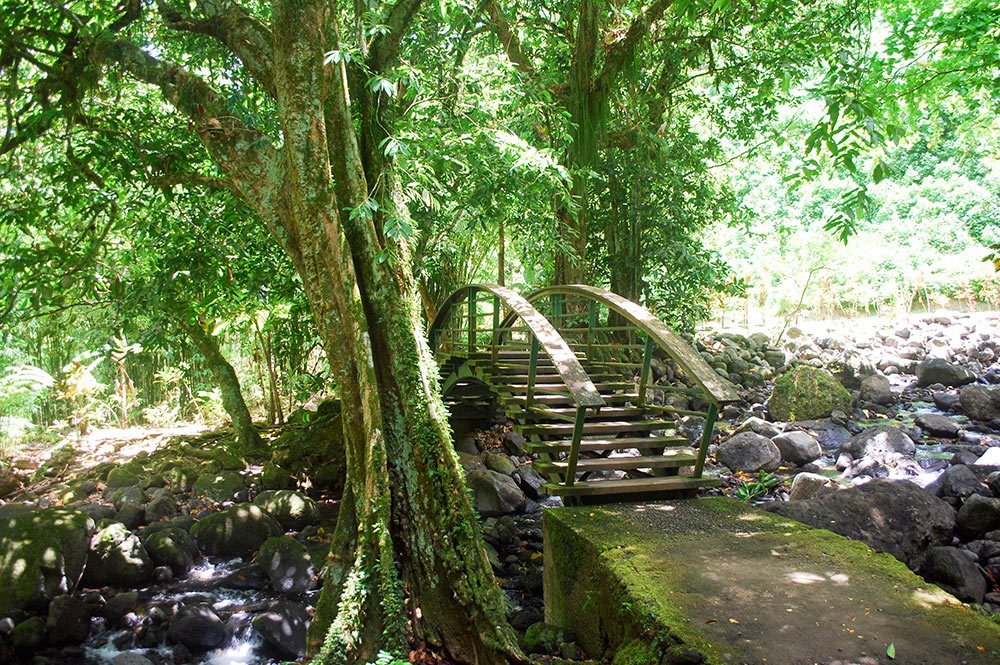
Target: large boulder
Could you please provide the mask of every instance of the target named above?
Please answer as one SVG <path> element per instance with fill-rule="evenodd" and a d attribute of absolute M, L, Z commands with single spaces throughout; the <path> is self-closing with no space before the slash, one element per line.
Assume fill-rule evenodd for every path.
<path fill-rule="evenodd" d="M 256 558 L 263 571 L 270 581 L 272 588 L 281 593 L 294 594 L 303 593 L 309 589 L 315 573 L 309 553 L 305 546 L 290 536 L 280 536 L 267 539 L 261 546 Z"/>
<path fill-rule="evenodd" d="M 46 624 L 49 642 L 54 645 L 62 645 L 81 643 L 88 637 L 90 630 L 90 619 L 87 605 L 83 600 L 70 595 L 61 595 L 53 599 L 48 608 L 48 613 Z"/>
<path fill-rule="evenodd" d="M 307 643 L 307 633 L 309 622 L 309 617 L 305 608 L 301 604 L 285 602 L 278 602 L 265 611 L 254 618 L 251 625 L 263 638 L 266 644 L 284 658 L 295 660 L 301 659 L 305 654 Z"/>
<path fill-rule="evenodd" d="M 754 472 L 759 470 L 768 471 L 775 471 L 781 463 L 781 454 L 779 449 L 770 439 L 750 431 L 745 431 L 731 437 L 726 441 L 720 444 L 716 455 L 718 460 L 734 471 Z"/>
<path fill-rule="evenodd" d="M 1000 417 L 1000 386 L 986 386 L 975 384 L 963 388 L 959 393 L 959 400 L 963 412 L 972 419 L 983 421 L 989 421 Z"/>
<path fill-rule="evenodd" d="M 91 550 L 88 555 L 86 568 L 83 577 L 83 584 L 93 587 L 112 586 L 135 587 L 145 582 L 150 578 L 154 565 L 138 537 L 128 530 L 124 524 L 115 522 L 96 532 L 91 539 Z"/>
<path fill-rule="evenodd" d="M 976 381 L 976 376 L 971 372 L 963 367 L 953 364 L 942 358 L 928 358 L 920 363 L 916 369 L 917 383 L 920 388 L 936 384 L 940 384 L 950 387 L 961 386 Z"/>
<path fill-rule="evenodd" d="M 838 487 L 836 483 L 830 478 L 820 474 L 804 472 L 796 475 L 792 482 L 788 497 L 790 501 L 811 499 L 826 494 L 837 491 Z"/>
<path fill-rule="evenodd" d="M 484 517 L 495 516 L 515 512 L 524 497 L 514 480 L 510 477 L 485 468 L 478 468 L 467 473 L 466 483 L 473 495 L 473 504 L 476 510 Z"/>
<path fill-rule="evenodd" d="M 1000 529 L 1000 499 L 972 493 L 959 509 L 957 519 L 959 536 L 964 540 L 973 540 L 988 532 Z"/>
<path fill-rule="evenodd" d="M 932 547 L 926 554 L 919 571 L 924 578 L 937 584 L 963 602 L 972 603 L 981 603 L 987 590 L 987 582 L 976 564 L 960 550 L 954 547 Z"/>
<path fill-rule="evenodd" d="M 199 475 L 192 490 L 192 495 L 204 497 L 220 502 L 232 500 L 235 494 L 245 489 L 245 482 L 243 476 L 234 471 L 221 471 L 216 473 L 204 473 Z"/>
<path fill-rule="evenodd" d="M 960 433 L 960 428 L 956 422 L 946 416 L 938 414 L 925 413 L 917 416 L 914 423 L 931 436 L 945 438 L 958 438 Z"/>
<path fill-rule="evenodd" d="M 193 652 L 201 652 L 221 646 L 226 641 L 227 635 L 226 625 L 209 605 L 199 605 L 186 606 L 180 609 L 171 620 L 168 631 L 168 635 L 173 642 L 182 644 Z"/>
<path fill-rule="evenodd" d="M 91 518 L 77 511 L 60 508 L 46 508 L 0 518 L 0 615 L 16 609 L 35 609 L 43 606 L 54 597 L 74 590 L 80 579 L 86 563 L 90 539 L 96 525 Z"/>
<path fill-rule="evenodd" d="M 831 374 L 823 370 L 809 366 L 801 365 L 776 379 L 773 392 L 767 404 L 768 411 L 774 420 L 785 421 L 808 420 L 827 417 L 835 410 L 849 410 L 854 402 L 850 394 Z"/>
<path fill-rule="evenodd" d="M 848 452 L 855 460 L 867 456 L 874 456 L 883 457 L 889 453 L 900 453 L 904 455 L 913 455 L 916 450 L 916 446 L 912 439 L 899 429 L 890 426 L 881 425 L 868 428 L 855 435 L 841 446 L 841 452 Z"/>
<path fill-rule="evenodd" d="M 191 528 L 190 533 L 202 552 L 208 555 L 233 557 L 246 555 L 257 550 L 268 537 L 281 535 L 282 531 L 278 522 L 258 506 L 246 503 L 236 505 L 203 518 Z"/>
<path fill-rule="evenodd" d="M 805 432 L 799 431 L 789 431 L 774 436 L 771 440 L 779 450 L 783 461 L 795 466 L 803 466 L 816 460 L 823 454 L 817 439 Z"/>
<path fill-rule="evenodd" d="M 182 576 L 189 570 L 199 555 L 198 550 L 193 538 L 185 530 L 175 527 L 171 527 L 154 532 L 147 536 L 144 543 L 145 547 L 153 562 L 157 565 L 170 567 L 176 576 Z"/>
<path fill-rule="evenodd" d="M 940 497 L 956 497 L 963 501 L 973 494 L 990 495 L 990 488 L 980 480 L 976 474 L 967 466 L 962 464 L 957 464 L 949 467 L 931 484 L 927 486 L 927 490 Z"/>
<path fill-rule="evenodd" d="M 318 524 L 320 519 L 319 509 L 315 501 L 306 495 L 299 492 L 288 490 L 267 490 L 259 494 L 254 500 L 254 504 L 262 508 L 277 520 L 284 529 L 297 531 L 311 524 Z"/>
<path fill-rule="evenodd" d="M 892 403 L 894 399 L 889 380 L 884 376 L 880 374 L 874 374 L 864 379 L 860 385 L 860 399 L 869 402 L 881 405 L 887 405 Z"/>
<path fill-rule="evenodd" d="M 930 547 L 949 543 L 955 530 L 955 512 L 947 503 L 910 482 L 876 479 L 862 485 L 807 500 L 771 504 L 765 509 L 817 528 L 827 529 L 852 539 L 859 540 L 878 550 L 884 551 L 907 563 Z"/>

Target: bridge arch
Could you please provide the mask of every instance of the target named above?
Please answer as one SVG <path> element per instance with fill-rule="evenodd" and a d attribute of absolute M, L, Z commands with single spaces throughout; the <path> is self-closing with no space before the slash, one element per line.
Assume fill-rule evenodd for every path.
<path fill-rule="evenodd" d="M 445 393 L 480 382 L 489 389 L 526 439 L 525 449 L 540 456 L 531 465 L 551 479 L 542 489 L 572 502 L 594 502 L 690 493 L 700 486 L 717 484 L 718 480 L 702 475 L 718 409 L 739 398 L 734 388 L 705 362 L 694 348 L 645 308 L 608 290 L 582 285 L 547 287 L 524 297 L 505 287 L 475 283 L 456 290 L 442 304 L 429 328 L 430 346 L 441 368 Z M 653 350 L 659 347 L 690 382 L 687 386 L 650 385 Z M 679 431 L 679 418 L 697 414 L 705 419 L 702 436 L 693 441 Z M 647 399 L 649 391 L 681 393 L 669 406 Z M 603 314 L 615 313 L 623 323 L 599 325 Z"/>

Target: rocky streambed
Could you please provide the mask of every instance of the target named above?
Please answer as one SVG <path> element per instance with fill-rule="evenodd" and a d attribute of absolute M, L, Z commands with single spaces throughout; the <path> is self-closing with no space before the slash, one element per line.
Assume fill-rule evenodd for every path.
<path fill-rule="evenodd" d="M 66 474 L 73 457 L 60 451 L 38 469 L 0 470 L 0 661 L 0 663 L 228 664 L 277 662 L 301 657 L 334 519 L 343 470 L 336 451 L 339 427 L 336 406 L 324 406 L 311 419 L 300 419 L 271 441 L 269 455 L 250 460 L 229 454 L 219 436 L 175 442 L 156 452 L 134 454 Z M 760 334 L 702 334 L 692 341 L 712 367 L 738 384 L 744 401 L 726 408 L 709 457 L 709 472 L 723 478 L 722 493 L 754 500 L 783 515 L 857 539 L 892 554 L 963 601 L 1000 613 L 1000 319 L 995 315 L 935 315 L 879 328 L 854 325 L 834 330 L 789 329 L 781 342 Z M 481 523 L 486 550 L 507 602 L 507 614 L 528 652 L 577 661 L 609 654 L 585 654 L 567 631 L 543 623 L 541 509 L 561 503 L 539 492 L 545 479 L 534 471 L 521 439 L 501 417 L 489 427 L 458 438 L 456 446 Z M 662 357 L 652 363 L 654 386 L 686 381 L 683 373 Z M 653 399 L 682 409 L 703 407 L 689 396 L 652 391 Z M 704 423 L 689 415 L 679 423 L 682 432 L 697 441 Z"/>

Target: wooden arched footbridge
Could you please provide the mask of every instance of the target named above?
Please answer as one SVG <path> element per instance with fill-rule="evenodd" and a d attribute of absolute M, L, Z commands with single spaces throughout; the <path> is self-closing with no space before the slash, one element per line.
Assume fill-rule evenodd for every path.
<path fill-rule="evenodd" d="M 541 457 L 532 466 L 551 480 L 542 487 L 547 493 L 583 503 L 692 494 L 700 487 L 718 483 L 702 473 L 718 409 L 737 398 L 734 388 L 707 364 L 695 349 L 642 306 L 609 291 L 585 285 L 547 287 L 525 297 L 508 288 L 492 285 L 467 285 L 445 299 L 429 329 L 429 342 L 441 369 L 445 399 L 451 402 L 487 402 L 503 410 L 526 440 L 525 448 Z M 651 385 L 651 363 L 658 348 L 673 362 L 677 377 L 687 377 L 687 386 Z M 704 417 L 704 433 L 694 442 L 679 433 L 679 418 L 690 415 Z M 653 398 L 654 393 L 679 393 L 688 404 L 673 407 Z"/>

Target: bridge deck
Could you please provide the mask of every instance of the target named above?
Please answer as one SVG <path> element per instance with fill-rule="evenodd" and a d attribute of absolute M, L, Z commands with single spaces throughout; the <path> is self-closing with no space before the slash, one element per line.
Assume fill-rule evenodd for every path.
<path fill-rule="evenodd" d="M 572 629 L 590 657 L 600 658 L 628 646 L 636 652 L 670 648 L 670 642 L 650 645 L 650 636 L 670 636 L 702 654 L 706 663 L 755 663 L 784 665 L 905 663 L 909 665 L 995 665 L 1000 662 L 1000 627 L 960 604 L 957 600 L 916 576 L 897 560 L 825 530 L 817 530 L 726 498 L 654 504 L 613 504 L 600 507 L 555 509 L 545 511 L 545 589 L 546 621 Z M 895 661 L 886 654 L 891 644 Z"/>

